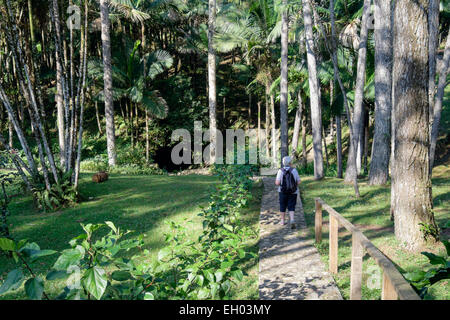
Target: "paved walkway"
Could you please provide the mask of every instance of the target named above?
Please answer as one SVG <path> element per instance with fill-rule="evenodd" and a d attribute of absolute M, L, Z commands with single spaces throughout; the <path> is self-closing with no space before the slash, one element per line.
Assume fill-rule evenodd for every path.
<path fill-rule="evenodd" d="M 259 269 L 259 294 L 261 300 L 341 300 L 342 298 L 331 275 L 327 272 L 314 245 L 313 240 L 306 236 L 306 224 L 300 199 L 298 201 L 295 217 L 297 226 L 297 230 L 291 230 L 289 224 L 283 226 L 279 224 L 280 220 L 278 210 L 278 193 L 274 181 L 274 177 L 263 177 L 264 191 L 262 199 L 260 220 Z"/>

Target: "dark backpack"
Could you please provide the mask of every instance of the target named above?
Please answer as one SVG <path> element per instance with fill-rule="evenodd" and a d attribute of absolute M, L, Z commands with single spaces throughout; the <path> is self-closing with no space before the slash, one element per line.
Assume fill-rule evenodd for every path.
<path fill-rule="evenodd" d="M 285 194 L 292 194 L 296 192 L 297 190 L 297 182 L 292 172 L 292 168 L 284 169 L 286 168 L 281 168 L 283 174 L 281 188 L 281 192 Z"/>

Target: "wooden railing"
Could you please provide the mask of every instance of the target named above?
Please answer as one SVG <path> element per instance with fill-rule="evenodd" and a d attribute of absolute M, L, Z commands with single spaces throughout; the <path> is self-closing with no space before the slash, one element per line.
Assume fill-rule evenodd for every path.
<path fill-rule="evenodd" d="M 329 214 L 329 271 L 336 275 L 338 271 L 338 230 L 340 226 L 344 226 L 352 235 L 351 281 L 350 282 L 350 300 L 361 300 L 362 294 L 361 295 L 363 258 L 366 252 L 370 255 L 381 268 L 383 273 L 381 300 L 420 300 L 420 298 L 390 260 L 356 227 L 335 210 L 319 198 L 315 198 L 315 237 L 316 243 L 322 242 L 322 209 L 326 210 Z"/>

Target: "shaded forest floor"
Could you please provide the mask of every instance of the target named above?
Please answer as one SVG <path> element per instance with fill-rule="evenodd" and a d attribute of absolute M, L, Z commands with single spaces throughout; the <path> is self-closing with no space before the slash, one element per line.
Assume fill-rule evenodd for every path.
<path fill-rule="evenodd" d="M 361 199 L 355 199 L 352 185 L 345 185 L 340 179 L 332 178 L 326 178 L 320 181 L 314 181 L 312 176 L 302 177 L 302 187 L 305 201 L 304 205 L 305 215 L 311 236 L 314 234 L 314 197 L 320 197 L 352 223 L 361 229 L 366 236 L 388 257 L 403 271 L 426 270 L 431 266 L 427 258 L 419 253 L 412 253 L 402 249 L 394 234 L 394 225 L 390 218 L 390 186 L 379 187 L 375 186 L 368 186 L 367 179 L 360 182 Z M 433 174 L 433 193 L 435 217 L 438 225 L 442 228 L 446 222 L 450 220 L 450 164 L 435 167 Z M 339 243 L 339 263 L 338 274 L 335 279 L 345 300 L 349 298 L 350 280 L 351 245 L 351 234 L 342 228 L 340 232 Z M 379 299 L 381 293 L 380 269 L 367 254 L 364 259 L 363 272 L 363 299 Z M 444 280 L 432 286 L 426 299 L 450 299 L 450 282 Z M 324 210 L 324 227 L 323 242 L 317 246 L 324 262 L 328 263 L 328 215 Z M 428 246 L 424 250 L 445 255 L 445 248 L 441 243 Z M 449 229 L 443 229 L 443 237 L 450 236 Z"/>
<path fill-rule="evenodd" d="M 80 223 L 102 223 L 110 220 L 118 227 L 135 231 L 131 236 L 145 234 L 144 241 L 151 254 L 147 259 L 156 260 L 159 250 L 165 246 L 165 235 L 169 230 L 167 220 L 185 224 L 190 232 L 191 238 L 196 239 L 201 232 L 200 207 L 208 204 L 210 191 L 219 181 L 216 177 L 191 175 L 187 176 L 134 176 L 112 175 L 106 183 L 96 184 L 91 181 L 91 175 L 83 174 L 80 186 L 80 191 L 84 199 L 82 203 L 72 208 L 50 213 L 38 213 L 33 206 L 31 197 L 15 197 L 10 205 L 10 215 L 8 219 L 12 236 L 16 239 L 27 239 L 38 244 L 43 249 L 63 250 L 69 248 L 69 241 L 83 232 Z M 245 263 L 244 270 L 248 274 L 236 289 L 232 297 L 238 299 L 258 299 L 258 262 L 254 259 Z M 259 217 L 262 192 L 262 185 L 257 183 L 253 189 L 253 197 L 249 205 L 242 214 L 245 223 L 253 227 L 256 234 L 259 234 Z M 42 259 L 40 263 L 35 265 L 37 273 L 44 277 L 55 261 L 58 255 L 54 255 Z M 0 255 L 0 283 L 3 282 L 8 272 L 14 268 L 14 262 Z M 53 297 L 60 292 L 65 285 L 64 281 L 46 282 L 45 291 Z M 1 299 L 25 299 L 23 287 L 12 294 L 4 295 Z M 257 237 L 247 245 L 251 252 L 258 253 Z"/>

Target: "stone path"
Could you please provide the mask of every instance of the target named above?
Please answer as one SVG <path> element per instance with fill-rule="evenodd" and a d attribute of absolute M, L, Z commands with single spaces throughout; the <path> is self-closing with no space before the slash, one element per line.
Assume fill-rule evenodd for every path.
<path fill-rule="evenodd" d="M 306 235 L 306 224 L 300 199 L 298 201 L 295 216 L 297 229 L 291 230 L 289 224 L 284 226 L 280 225 L 278 194 L 274 181 L 274 177 L 263 177 L 264 191 L 262 199 L 260 219 L 259 270 L 259 294 L 261 300 L 342 300 L 342 297 L 331 276 L 326 270 L 312 239 Z"/>

